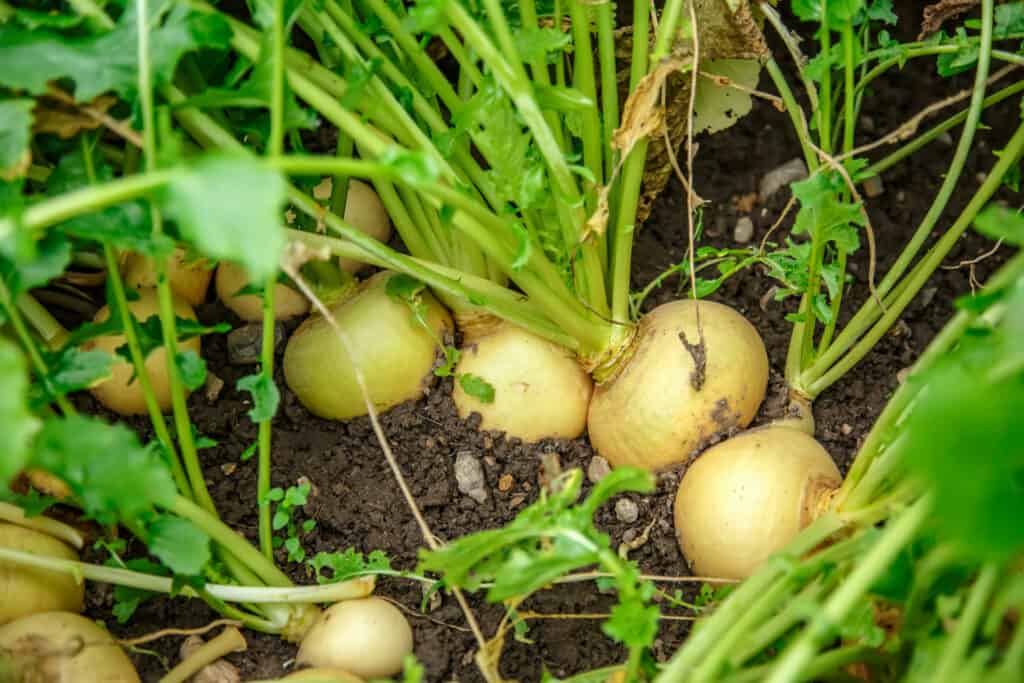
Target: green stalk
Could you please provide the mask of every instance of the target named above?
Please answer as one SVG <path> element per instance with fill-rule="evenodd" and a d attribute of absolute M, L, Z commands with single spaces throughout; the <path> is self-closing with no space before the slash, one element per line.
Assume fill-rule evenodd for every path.
<path fill-rule="evenodd" d="M 848 153 L 853 150 L 856 121 L 855 104 L 856 106 L 854 50 L 855 40 L 852 23 L 848 21 L 843 25 L 841 33 L 841 40 L 844 53 L 844 72 L 845 76 L 844 89 L 844 104 L 843 153 Z"/>
<path fill-rule="evenodd" d="M 888 524 L 882 536 L 865 555 L 842 584 L 822 607 L 821 611 L 809 622 L 798 638 L 783 652 L 766 683 L 786 683 L 804 679 L 807 667 L 824 641 L 835 634 L 835 630 L 862 601 L 865 594 L 888 568 L 893 560 L 914 538 L 926 520 L 931 509 L 931 498 L 924 498 Z"/>
<path fill-rule="evenodd" d="M 792 123 L 794 131 L 797 135 L 803 151 L 808 170 L 813 173 L 819 166 L 818 156 L 812 146 L 809 131 L 800 106 L 781 69 L 778 64 L 773 58 L 769 58 L 765 66 L 783 101 Z"/>
<path fill-rule="evenodd" d="M 817 362 L 800 376 L 799 381 L 812 398 L 818 395 L 836 381 L 866 355 L 888 330 L 953 247 L 959 238 L 1001 185 L 1002 179 L 1024 151 L 1024 123 L 1021 123 L 989 175 L 955 222 L 907 276 L 905 285 L 887 308 L 882 316 L 867 332 L 861 340 L 827 371 L 816 373 Z"/>
<path fill-rule="evenodd" d="M 550 86 L 550 77 L 547 64 L 544 56 L 539 56 L 530 63 L 530 71 L 535 82 L 543 86 Z M 521 24 L 525 27 L 535 27 L 539 24 L 534 0 L 520 0 L 519 5 Z M 548 126 L 554 134 L 559 145 L 564 148 L 565 144 L 562 133 L 562 127 L 557 112 L 549 111 L 544 114 Z"/>
<path fill-rule="evenodd" d="M 931 206 L 909 242 L 876 289 L 876 296 L 869 298 L 832 344 L 800 377 L 800 383 L 806 385 L 819 378 L 850 348 L 880 314 L 877 298 L 885 297 L 906 271 L 944 211 L 961 176 L 978 126 L 985 96 L 985 83 L 988 77 L 992 47 L 993 0 L 982 0 L 982 36 L 972 96 L 967 118 L 960 140 L 942 184 Z"/>
<path fill-rule="evenodd" d="M 824 677 L 830 673 L 838 671 L 851 664 L 862 662 L 878 656 L 878 650 L 870 646 L 861 644 L 854 644 L 841 647 L 818 655 L 808 663 L 805 669 L 805 679 L 810 680 L 831 680 Z M 764 680 L 771 670 L 771 664 L 765 664 L 760 666 L 744 670 L 723 679 L 723 683 L 759 683 Z"/>
<path fill-rule="evenodd" d="M 590 30 L 590 18 L 589 5 L 580 0 L 569 0 L 569 6 L 572 25 L 574 66 L 573 71 L 574 86 L 592 101 L 598 102 Z M 602 142 L 601 125 L 596 105 L 586 109 L 582 114 L 582 136 L 584 165 L 589 169 L 595 178 L 599 179 L 603 177 L 602 162 Z M 588 213 L 593 211 L 596 206 L 597 188 L 592 186 L 586 193 Z"/>
<path fill-rule="evenodd" d="M 1000 573 L 997 565 L 990 563 L 983 566 L 971 590 L 966 604 L 957 622 L 952 636 L 948 638 L 942 650 L 942 654 L 932 680 L 941 683 L 955 683 L 958 679 L 977 629 L 985 615 L 989 600 L 994 592 Z"/>
<path fill-rule="evenodd" d="M 605 184 L 610 183 L 616 160 L 615 151 L 611 143 L 612 137 L 620 119 L 615 50 L 615 17 L 612 3 L 597 3 L 596 8 L 597 16 L 599 61 L 601 94 L 602 145 L 605 154 L 604 167 L 605 174 L 601 182 Z"/>
<path fill-rule="evenodd" d="M 60 349 L 68 339 L 69 333 L 32 294 L 26 292 L 17 296 L 16 305 L 24 319 L 33 329 L 47 347 L 54 350 Z"/>
<path fill-rule="evenodd" d="M 847 262 L 847 255 L 845 250 L 841 249 L 837 249 L 838 254 L 837 257 L 838 267 L 840 275 L 838 292 L 830 303 L 831 319 L 826 325 L 818 344 L 818 353 L 827 348 L 833 337 L 837 325 L 844 292 L 846 288 L 845 278 Z"/>
<path fill-rule="evenodd" d="M 832 118 L 832 68 L 830 64 L 823 71 L 821 77 L 819 107 L 817 108 L 818 134 L 820 145 L 823 151 L 830 154 L 832 146 L 831 142 L 832 138 L 831 132 Z M 824 60 L 829 60 L 831 51 L 831 29 L 828 22 L 828 13 L 826 8 L 822 13 L 819 32 L 820 49 L 819 54 Z"/>

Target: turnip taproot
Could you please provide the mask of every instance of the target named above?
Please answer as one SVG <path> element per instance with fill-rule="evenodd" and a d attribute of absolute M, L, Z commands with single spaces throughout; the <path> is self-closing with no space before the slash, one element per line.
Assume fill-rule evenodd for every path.
<path fill-rule="evenodd" d="M 213 274 L 212 264 L 204 258 L 189 259 L 186 249 L 177 247 L 167 259 L 167 274 L 170 286 L 173 292 L 193 306 L 197 306 L 205 301 L 207 290 Z M 157 287 L 157 275 L 152 258 L 129 251 L 123 257 L 122 273 L 126 284 L 135 289 L 148 289 Z"/>
<path fill-rule="evenodd" d="M 250 322 L 261 321 L 263 317 L 262 298 L 256 294 L 238 294 L 251 283 L 244 269 L 240 266 L 227 262 L 221 262 L 217 269 L 215 287 L 218 298 L 241 319 Z M 277 281 L 274 286 L 273 300 L 275 319 L 282 320 L 290 319 L 309 312 L 309 302 L 302 294 L 286 284 Z"/>
<path fill-rule="evenodd" d="M 482 416 L 481 429 L 501 431 L 530 443 L 545 438 L 578 438 L 586 427 L 587 411 L 593 389 L 593 382 L 569 351 L 511 324 L 494 320 L 492 325 L 481 329 L 459 321 L 464 341 L 455 375 L 470 374 L 481 378 L 494 388 L 494 401 L 485 402 L 463 390 L 459 382 L 454 383 L 453 398 L 460 416 L 465 418 L 475 411 Z"/>
<path fill-rule="evenodd" d="M 764 398 L 768 376 L 768 361 L 765 347 L 755 328 L 734 309 L 715 302 L 683 300 L 661 305 L 641 319 L 631 349 L 621 358 L 622 370 L 597 387 L 590 405 L 588 424 L 590 438 L 597 451 L 614 466 L 632 465 L 653 470 L 683 461 L 710 436 L 730 429 L 749 425 Z"/>
<path fill-rule="evenodd" d="M 365 376 L 370 397 L 377 409 L 384 410 L 422 395 L 438 350 L 438 343 L 452 328 L 452 318 L 430 293 L 424 290 L 418 294 L 421 307 L 420 321 L 408 304 L 389 295 L 387 289 L 389 279 L 397 276 L 385 270 L 365 281 L 351 298 L 330 307 L 332 315 L 351 340 L 355 358 L 350 357 L 328 321 L 316 313 L 301 324 L 288 341 L 283 360 L 285 380 L 302 404 L 313 413 L 324 418 L 343 420 L 366 414 L 366 407 L 356 380 L 353 363 L 357 364 Z"/>
<path fill-rule="evenodd" d="M 358 180 L 350 179 L 345 203 L 344 220 L 360 231 L 382 243 L 387 243 L 391 234 L 391 223 L 383 204 L 373 188 L 368 184 Z M 367 264 L 343 257 L 338 257 L 338 265 L 342 270 L 354 274 L 364 269 Z"/>
<path fill-rule="evenodd" d="M 767 557 L 784 546 L 827 507 L 831 494 L 841 483 L 840 473 L 828 453 L 818 442 L 802 431 L 783 426 L 769 426 L 751 430 L 714 446 L 699 456 L 685 474 L 678 489 L 674 511 L 677 537 L 682 550 L 695 572 L 704 575 L 735 579 L 744 579 Z"/>
<path fill-rule="evenodd" d="M 0 649 L 8 655 L 13 675 L 11 680 L 19 682 L 67 682 L 138 683 L 140 679 L 126 654 L 107 631 L 88 618 L 68 612 L 52 611 L 30 615 L 0 627 Z"/>
<path fill-rule="evenodd" d="M 111 376 L 90 389 L 95 398 L 106 407 L 122 415 L 139 415 L 147 412 L 143 389 L 140 383 L 133 377 L 135 368 L 117 355 L 111 369 Z M 150 353 L 146 359 L 145 368 L 157 403 L 162 411 L 167 411 L 171 405 L 171 392 L 167 369 L 166 351 L 163 346 Z M 134 317 L 142 322 L 159 312 L 158 296 L 154 289 L 139 290 L 139 298 L 128 303 L 128 308 Z M 114 355 L 117 348 L 126 343 L 125 337 L 121 334 L 95 338 L 85 343 L 83 348 L 101 350 Z M 195 320 L 196 316 L 191 306 L 182 299 L 175 298 L 174 305 L 175 316 L 182 319 Z M 200 338 L 196 336 L 178 343 L 178 352 L 191 351 L 198 355 L 201 350 Z M 109 306 L 105 306 L 95 315 L 95 322 L 105 321 L 110 315 Z"/>
<path fill-rule="evenodd" d="M 70 575 L 14 564 L 0 560 L 0 625 L 34 613 L 56 610 L 79 612 L 83 609 L 84 586 Z M 78 554 L 67 544 L 43 532 L 8 523 L 0 523 L 0 548 L 75 561 L 79 559 Z"/>
<path fill-rule="evenodd" d="M 297 657 L 297 663 L 319 667 L 343 669 L 365 678 L 382 678 L 401 672 L 405 658 L 413 650 L 413 634 L 408 622 L 400 610 L 385 599 L 372 597 L 345 601 L 334 604 L 324 612 L 302 641 Z"/>

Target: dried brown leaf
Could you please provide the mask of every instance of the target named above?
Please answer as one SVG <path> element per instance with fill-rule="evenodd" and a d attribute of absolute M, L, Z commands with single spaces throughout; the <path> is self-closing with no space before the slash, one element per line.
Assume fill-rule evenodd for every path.
<path fill-rule="evenodd" d="M 660 131 L 664 121 L 664 111 L 660 101 L 661 90 L 670 74 L 676 72 L 689 61 L 688 57 L 673 54 L 660 62 L 655 68 L 642 78 L 625 102 L 620 125 L 614 132 L 612 138 L 612 146 L 620 152 L 623 157 L 627 156 L 639 141 Z"/>
<path fill-rule="evenodd" d="M 942 26 L 945 21 L 966 12 L 980 4 L 980 0 L 942 0 L 925 8 L 923 12 L 921 31 L 917 39 L 920 41 L 937 32 Z"/>
<path fill-rule="evenodd" d="M 34 118 L 33 130 L 36 134 L 45 133 L 54 134 L 63 139 L 70 139 L 84 130 L 94 130 L 103 125 L 102 116 L 118 101 L 115 96 L 107 94 L 99 96 L 90 102 L 80 105 L 71 104 L 53 97 L 40 97 L 33 112 Z"/>
<path fill-rule="evenodd" d="M 585 241 L 592 235 L 602 236 L 606 231 L 610 216 L 609 199 L 611 185 L 601 187 L 598 197 L 598 204 L 593 213 L 586 223 L 581 237 L 581 241 Z"/>

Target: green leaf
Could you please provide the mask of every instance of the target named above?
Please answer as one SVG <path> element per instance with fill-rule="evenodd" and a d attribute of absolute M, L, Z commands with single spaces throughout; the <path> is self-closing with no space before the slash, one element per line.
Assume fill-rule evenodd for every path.
<path fill-rule="evenodd" d="M 71 245 L 65 237 L 54 231 L 47 231 L 41 239 L 34 241 L 19 228 L 20 237 L 24 239 L 10 251 L 6 250 L 4 242 L 0 241 L 0 274 L 13 296 L 44 285 L 64 272 L 71 259 Z"/>
<path fill-rule="evenodd" d="M 34 101 L 30 99 L 11 99 L 0 101 L 0 178 L 10 179 L 23 176 L 28 167 L 31 157 L 29 145 L 32 136 L 31 129 L 33 120 L 32 113 Z"/>
<path fill-rule="evenodd" d="M 543 28 L 526 26 L 514 33 L 513 40 L 517 50 L 523 61 L 528 63 L 536 61 L 547 62 L 550 53 L 565 52 L 572 42 L 570 34 L 551 27 Z"/>
<path fill-rule="evenodd" d="M 96 418 L 74 415 L 61 418 L 54 417 L 46 420 L 36 442 L 31 464 L 47 471 L 65 481 L 88 515 L 103 524 L 113 524 L 121 520 L 133 521 L 156 506 L 170 507 L 178 494 L 169 468 L 156 452 L 142 446 L 136 433 L 121 424 L 109 425 Z"/>
<path fill-rule="evenodd" d="M 624 644 L 628 647 L 643 647 L 652 643 L 657 633 L 660 613 L 656 606 L 650 606 L 639 600 L 631 600 L 616 605 L 612 610 L 610 619 L 602 627 L 603 632 L 613 639 Z"/>
<path fill-rule="evenodd" d="M 361 573 L 387 571 L 391 570 L 390 560 L 383 551 L 375 550 L 365 556 L 351 547 L 342 552 L 334 553 L 319 552 L 306 563 L 316 572 L 317 583 L 322 584 L 339 582 Z M 325 569 L 330 571 L 330 576 L 324 573 Z"/>
<path fill-rule="evenodd" d="M 182 380 L 184 384 L 189 391 L 194 391 L 200 388 L 205 383 L 207 372 L 206 364 L 204 360 L 192 350 L 190 349 L 178 353 L 175 360 Z"/>
<path fill-rule="evenodd" d="M 997 40 L 1002 39 L 1012 34 L 1016 34 L 1024 32 L 1024 2 L 1016 1 L 1018 2 L 1010 2 L 997 6 L 994 11 L 994 18 L 993 37 Z"/>
<path fill-rule="evenodd" d="M 495 388 L 480 376 L 469 373 L 464 373 L 457 376 L 461 388 L 467 394 L 486 404 L 494 403 L 495 395 Z"/>
<path fill-rule="evenodd" d="M 112 611 L 119 624 L 124 624 L 129 620 L 140 604 L 146 600 L 160 595 L 157 593 L 127 586 L 115 585 L 113 592 L 114 605 Z M 128 569 L 138 572 L 158 576 L 168 576 L 169 572 L 164 566 L 144 558 L 130 559 L 123 563 L 111 558 L 104 563 L 108 566 Z"/>
<path fill-rule="evenodd" d="M 165 213 L 176 221 L 182 234 L 206 255 L 215 259 L 235 261 L 245 266 L 251 279 L 263 281 L 275 275 L 284 240 L 281 224 L 286 186 L 282 175 L 265 167 L 252 158 L 221 155 L 207 155 L 187 170 L 177 174 L 164 190 L 163 205 Z"/>
<path fill-rule="evenodd" d="M 871 21 L 877 21 L 892 25 L 898 24 L 898 17 L 893 8 L 892 0 L 871 0 L 866 10 L 867 18 Z"/>
<path fill-rule="evenodd" d="M 240 456 L 240 460 L 243 462 L 247 461 L 252 458 L 255 454 L 258 447 L 258 443 L 253 443 L 243 451 L 243 452 Z"/>
<path fill-rule="evenodd" d="M 528 231 L 521 223 L 515 221 L 508 224 L 518 239 L 518 245 L 513 263 L 511 265 L 512 269 L 516 271 L 520 270 L 528 264 L 532 255 L 532 251 L 533 245 Z"/>
<path fill-rule="evenodd" d="M 40 426 L 38 419 L 29 411 L 27 398 L 29 387 L 28 371 L 25 359 L 14 343 L 4 338 L 0 337 L 0 422 L 0 434 L 3 441 L 4 455 L 0 459 L 0 491 L 4 488 L 18 472 L 22 469 L 29 457 L 29 442 Z"/>
<path fill-rule="evenodd" d="M 78 101 L 87 101 L 104 92 L 113 90 L 128 100 L 134 100 L 138 82 L 137 4 L 130 1 L 114 29 L 98 35 L 70 36 L 47 30 L 27 30 L 12 23 L 0 24 L 0 62 L 4 67 L 0 72 L 0 84 L 37 95 L 44 94 L 49 81 L 67 78 L 75 82 L 75 96 Z M 202 47 L 226 47 L 232 33 L 226 22 L 216 14 L 195 12 L 182 3 L 165 1 L 150 3 L 148 15 L 151 69 L 155 85 L 166 83 L 173 76 L 177 62 L 186 53 Z"/>
<path fill-rule="evenodd" d="M 237 381 L 236 386 L 238 390 L 250 392 L 253 402 L 253 408 L 248 411 L 248 415 L 254 422 L 259 423 L 272 420 L 278 409 L 280 398 L 279 390 L 271 378 L 264 371 L 256 374 L 245 376 Z"/>
<path fill-rule="evenodd" d="M 179 575 L 192 576 L 200 573 L 211 557 L 209 536 L 189 521 L 181 518 L 169 515 L 161 515 L 149 524 L 147 530 L 147 542 L 150 552 L 173 572 Z"/>
<path fill-rule="evenodd" d="M 974 224 L 978 232 L 993 239 L 1001 240 L 1016 246 L 1024 246 L 1024 215 L 1019 211 L 1000 206 L 989 206 L 980 214 L 976 218 Z"/>
<path fill-rule="evenodd" d="M 95 383 L 110 376 L 110 371 L 113 359 L 109 353 L 97 350 L 84 351 L 74 346 L 67 346 L 60 351 L 46 354 L 45 359 L 50 372 L 46 382 L 47 388 L 51 392 L 62 395 L 90 387 Z"/>
<path fill-rule="evenodd" d="M 423 152 L 407 150 L 399 147 L 388 147 L 377 161 L 390 169 L 399 179 L 413 186 L 422 186 L 435 182 L 439 178 L 441 169 L 435 158 Z"/>

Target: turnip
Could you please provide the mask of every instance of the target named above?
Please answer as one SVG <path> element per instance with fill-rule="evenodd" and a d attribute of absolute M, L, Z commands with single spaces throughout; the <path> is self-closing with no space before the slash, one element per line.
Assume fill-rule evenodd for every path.
<path fill-rule="evenodd" d="M 297 663 L 318 667 L 342 669 L 364 678 L 383 678 L 402 671 L 404 658 L 413 651 L 413 637 L 411 627 L 400 610 L 383 598 L 370 597 L 336 603 L 324 612 L 302 641 L 297 657 Z"/>
<path fill-rule="evenodd" d="M 134 378 L 134 367 L 118 355 L 111 369 L 111 377 L 101 382 L 90 389 L 95 398 L 106 407 L 122 415 L 139 415 L 147 412 L 143 390 L 140 383 Z M 151 352 L 146 359 L 145 368 L 158 406 L 165 411 L 171 406 L 171 392 L 167 369 L 166 350 L 162 347 Z M 138 321 L 144 321 L 159 312 L 158 298 L 155 289 L 139 290 L 139 298 L 128 303 L 128 308 Z M 102 350 L 113 355 L 118 347 L 126 343 L 125 337 L 121 334 L 99 337 L 86 343 L 83 348 Z M 196 316 L 191 306 L 185 301 L 176 297 L 174 301 L 174 310 L 177 318 L 195 320 Z M 198 355 L 201 349 L 200 337 L 196 336 L 178 343 L 178 352 L 192 351 Z M 105 320 L 110 316 L 109 306 L 105 306 L 95 316 L 96 323 Z"/>
<path fill-rule="evenodd" d="M 29 567 L 18 566 L 0 560 L 0 625 L 34 613 L 56 610 L 79 612 L 83 609 L 84 586 L 72 576 Z M 70 560 L 79 560 L 77 553 L 65 543 L 43 532 L 13 524 L 0 523 L 0 547 L 7 549 Z"/>
<path fill-rule="evenodd" d="M 767 557 L 784 546 L 828 506 L 831 494 L 841 483 L 840 473 L 826 450 L 804 431 L 783 426 L 767 426 L 746 432 L 712 447 L 698 457 L 682 478 L 675 502 L 675 526 L 680 547 L 695 572 L 704 575 L 736 579 L 744 579 Z"/>
<path fill-rule="evenodd" d="M 742 315 L 726 305 L 705 301 L 682 300 L 661 305 L 641 319 L 631 348 L 623 355 L 621 370 L 596 388 L 589 410 L 588 421 L 590 440 L 600 454 L 616 466 L 631 465 L 653 470 L 684 461 L 702 442 L 717 433 L 749 425 L 765 396 L 768 376 L 768 361 L 765 347 L 755 328 Z"/>
<path fill-rule="evenodd" d="M 37 681 L 71 682 L 136 683 L 140 680 L 128 657 L 107 631 L 89 619 L 69 612 L 52 611 L 30 615 L 0 627 L 0 648 L 8 654 L 13 675 L 10 680 L 28 682 Z"/>
<path fill-rule="evenodd" d="M 218 267 L 215 280 L 215 288 L 219 299 L 242 320 L 252 322 L 263 320 L 262 299 L 258 294 L 238 294 L 251 283 L 243 267 L 223 261 Z M 279 320 L 287 320 L 309 312 L 309 303 L 303 295 L 291 287 L 278 281 L 274 287 L 273 299 L 275 318 Z"/>
<path fill-rule="evenodd" d="M 213 271 L 212 265 L 204 258 L 189 259 L 186 250 L 179 247 L 174 250 L 167 262 L 167 274 L 171 289 L 178 296 L 193 306 L 197 306 L 204 302 Z M 124 255 L 122 269 L 125 282 L 128 286 L 137 289 L 155 288 L 157 284 L 157 275 L 152 258 L 135 253 L 130 252 Z"/>
<path fill-rule="evenodd" d="M 307 681 L 323 683 L 364 683 L 363 679 L 356 676 L 344 670 L 336 668 L 306 668 L 286 676 L 284 680 L 303 681 Z"/>
<path fill-rule="evenodd" d="M 419 293 L 420 311 L 416 315 L 407 303 L 389 296 L 386 283 L 395 275 L 385 271 L 375 275 L 363 283 L 352 297 L 331 307 L 332 315 L 351 338 L 356 358 L 350 358 L 329 323 L 321 315 L 311 315 L 291 336 L 285 349 L 283 367 L 287 384 L 306 408 L 320 417 L 343 420 L 365 414 L 366 408 L 355 378 L 353 363 L 358 364 L 367 380 L 370 397 L 379 410 L 383 410 L 422 396 L 437 353 L 437 340 L 442 339 L 452 328 L 452 321 L 447 311 L 426 291 Z"/>
<path fill-rule="evenodd" d="M 371 186 L 359 180 L 349 179 L 344 215 L 344 219 L 358 230 L 385 244 L 390 238 L 391 232 L 391 224 L 383 204 L 378 196 Z M 364 269 L 366 264 L 349 258 L 338 257 L 338 265 L 342 270 L 354 274 Z"/>
<path fill-rule="evenodd" d="M 581 435 L 586 425 L 587 411 L 593 389 L 592 380 L 582 369 L 573 355 L 565 349 L 511 324 L 495 320 L 489 328 L 475 330 L 460 320 L 464 341 L 455 375 L 467 374 L 483 378 L 494 390 L 493 401 L 487 402 L 467 393 L 457 381 L 454 386 L 453 397 L 459 413 L 464 418 L 476 411 L 482 416 L 481 429 L 502 431 L 527 443 L 546 438 L 575 438 Z"/>

